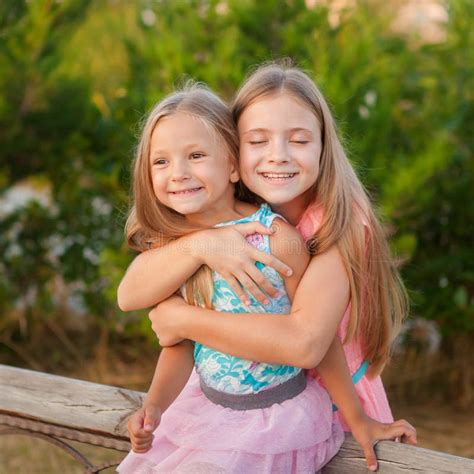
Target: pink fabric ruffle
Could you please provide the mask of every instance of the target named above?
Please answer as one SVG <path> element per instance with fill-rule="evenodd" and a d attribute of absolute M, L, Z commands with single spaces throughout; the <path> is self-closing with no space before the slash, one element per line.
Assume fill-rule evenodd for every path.
<path fill-rule="evenodd" d="M 129 453 L 117 470 L 121 473 L 154 473 L 171 472 L 280 473 L 314 472 L 322 467 L 337 453 L 344 439 L 342 428 L 334 420 L 329 397 L 324 389 L 312 378 L 308 378 L 308 385 L 304 392 L 291 399 L 264 409 L 243 411 L 237 411 L 214 404 L 207 399 L 200 389 L 198 376 L 194 373 L 181 394 L 165 413 L 156 431 L 152 448 L 145 454 Z"/>

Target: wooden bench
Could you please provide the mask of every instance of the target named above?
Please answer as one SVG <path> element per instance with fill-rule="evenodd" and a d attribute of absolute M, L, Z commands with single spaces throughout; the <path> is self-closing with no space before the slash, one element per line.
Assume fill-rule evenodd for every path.
<path fill-rule="evenodd" d="M 130 445 L 126 430 L 126 419 L 142 402 L 143 393 L 39 372 L 0 365 L 0 434 L 26 434 L 48 441 L 65 450 L 82 464 L 88 473 L 95 473 L 117 464 L 112 462 L 96 466 L 88 460 L 76 449 L 67 444 L 71 440 L 125 452 L 129 451 Z M 474 460 L 393 442 L 380 442 L 376 447 L 380 473 L 474 473 Z M 337 456 L 324 468 L 323 473 L 368 473 L 363 453 L 351 437 L 347 436 L 343 446 Z"/>

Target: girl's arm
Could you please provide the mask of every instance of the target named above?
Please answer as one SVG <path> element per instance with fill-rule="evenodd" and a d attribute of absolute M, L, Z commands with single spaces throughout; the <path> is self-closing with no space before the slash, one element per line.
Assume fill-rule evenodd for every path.
<path fill-rule="evenodd" d="M 323 381 L 325 387 L 330 394 L 333 401 L 344 418 L 351 431 L 355 427 L 365 418 L 365 413 L 355 390 L 340 339 L 336 336 L 333 340 L 326 354 L 320 364 L 318 365 L 317 370 Z"/>
<path fill-rule="evenodd" d="M 193 350 L 193 345 L 191 341 L 186 340 L 172 347 L 163 348 L 160 354 L 153 378 L 149 389 L 141 408 L 129 417 L 128 426 L 133 451 L 140 453 L 148 451 L 152 445 L 153 432 L 160 423 L 161 416 L 181 392 L 189 378 L 194 365 Z"/>
<path fill-rule="evenodd" d="M 184 387 L 188 380 L 194 366 L 193 347 L 193 342 L 186 340 L 174 346 L 162 349 L 156 366 L 154 375 L 149 389 L 143 403 L 144 406 L 157 406 L 163 414 L 176 398 Z"/>
<path fill-rule="evenodd" d="M 178 298 L 172 298 L 157 306 L 150 314 L 154 330 L 163 345 L 170 345 L 181 339 L 188 338 L 221 351 L 242 358 L 276 364 L 283 364 L 310 369 L 319 365 L 335 336 L 338 327 L 349 301 L 349 281 L 338 250 L 336 245 L 323 254 L 313 256 L 297 288 L 290 315 L 273 314 L 221 313 L 188 305 Z M 284 256 L 285 245 L 275 246 L 276 256 L 282 259 L 294 270 L 294 281 L 289 283 L 290 279 L 286 279 L 287 286 L 296 283 L 298 275 L 301 271 L 301 256 L 291 252 Z M 282 238 L 296 238 L 291 233 L 297 230 L 284 226 L 279 231 Z"/>
<path fill-rule="evenodd" d="M 369 470 L 373 471 L 377 470 L 377 460 L 374 447 L 379 440 L 400 438 L 411 444 L 416 444 L 416 431 L 406 420 L 401 420 L 388 424 L 384 424 L 372 419 L 365 413 L 352 381 L 340 339 L 336 335 L 327 353 L 317 368 L 326 388 L 335 404 L 345 420 L 352 434 L 363 450 Z"/>
<path fill-rule="evenodd" d="M 123 311 L 127 311 L 146 308 L 157 304 L 175 293 L 186 280 L 205 264 L 222 275 L 244 303 L 248 299 L 239 282 L 256 298 L 263 303 L 266 297 L 262 290 L 271 296 L 275 295 L 276 291 L 254 264 L 259 261 L 283 274 L 292 270 L 274 256 L 258 250 L 245 240 L 245 236 L 257 233 L 270 235 L 272 231 L 258 222 L 249 223 L 204 230 L 190 234 L 161 247 L 143 252 L 136 257 L 130 265 L 118 288 L 117 297 L 119 306 Z"/>

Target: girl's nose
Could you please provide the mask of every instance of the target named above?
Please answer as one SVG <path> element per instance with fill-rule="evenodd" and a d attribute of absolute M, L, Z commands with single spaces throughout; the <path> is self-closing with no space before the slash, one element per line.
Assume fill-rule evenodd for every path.
<path fill-rule="evenodd" d="M 289 158 L 288 149 L 284 140 L 275 140 L 272 144 L 269 157 L 269 163 L 283 164 L 289 162 Z"/>
<path fill-rule="evenodd" d="M 188 166 L 184 163 L 179 163 L 179 162 L 173 164 L 171 179 L 178 182 L 180 181 L 184 181 L 190 178 L 191 177 Z"/>

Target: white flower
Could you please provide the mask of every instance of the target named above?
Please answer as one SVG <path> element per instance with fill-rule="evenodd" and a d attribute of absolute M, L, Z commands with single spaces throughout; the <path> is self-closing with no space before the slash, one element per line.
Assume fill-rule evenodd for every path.
<path fill-rule="evenodd" d="M 87 314 L 87 307 L 84 300 L 83 296 L 79 293 L 74 293 L 70 295 L 69 295 L 67 299 L 67 305 L 70 310 L 74 313 L 78 315 L 83 315 Z"/>
<path fill-rule="evenodd" d="M 36 300 L 38 291 L 36 287 L 29 287 L 26 291 L 22 292 L 21 297 L 16 300 L 14 304 L 15 309 L 22 311 L 29 307 L 33 306 Z"/>
<path fill-rule="evenodd" d="M 103 216 L 110 215 L 112 211 L 112 207 L 104 198 L 97 196 L 95 197 L 94 197 L 91 203 L 94 213 L 100 216 Z"/>
<path fill-rule="evenodd" d="M 54 262 L 65 253 L 66 249 L 66 240 L 62 235 L 58 234 L 52 234 L 44 241 L 48 249 L 48 257 L 50 261 Z"/>
<path fill-rule="evenodd" d="M 156 21 L 156 16 L 152 9 L 146 9 L 141 12 L 141 19 L 144 25 L 150 27 L 154 25 Z"/>
<path fill-rule="evenodd" d="M 83 249 L 83 255 L 86 260 L 95 265 L 97 265 L 99 262 L 99 255 L 90 248 L 87 247 Z"/>
<path fill-rule="evenodd" d="M 11 259 L 16 257 L 22 255 L 22 250 L 20 246 L 15 242 L 12 242 L 6 249 L 4 254 L 4 258 L 7 259 Z"/>
<path fill-rule="evenodd" d="M 449 282 L 446 276 L 441 276 L 439 280 L 439 287 L 442 288 L 446 288 L 448 286 Z"/>
<path fill-rule="evenodd" d="M 366 106 L 362 105 L 358 107 L 358 111 L 359 115 L 362 119 L 368 119 L 370 114 L 369 110 Z"/>
<path fill-rule="evenodd" d="M 364 97 L 365 103 L 370 107 L 374 106 L 376 102 L 377 98 L 377 94 L 376 92 L 371 90 L 366 93 Z"/>
<path fill-rule="evenodd" d="M 46 189 L 39 190 L 28 184 L 23 183 L 12 186 L 5 192 L 2 199 L 0 199 L 0 216 L 5 216 L 14 212 L 17 210 L 27 206 L 30 202 L 35 201 L 39 203 L 42 207 L 49 208 L 51 205 L 51 198 L 50 191 Z"/>

